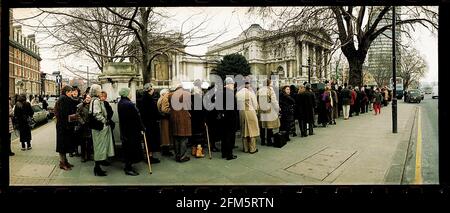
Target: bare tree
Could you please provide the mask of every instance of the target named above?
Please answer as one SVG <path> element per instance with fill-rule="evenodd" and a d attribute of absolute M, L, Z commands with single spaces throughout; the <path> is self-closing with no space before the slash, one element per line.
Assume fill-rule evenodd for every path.
<path fill-rule="evenodd" d="M 76 9 L 68 11 L 54 10 L 48 10 L 40 9 L 43 13 L 54 15 L 57 21 L 50 26 L 45 26 L 53 37 L 55 37 L 60 42 L 52 47 L 59 47 L 65 52 L 65 56 L 85 52 L 92 60 L 96 62 L 101 71 L 105 63 L 113 61 L 123 61 L 127 58 L 134 58 L 141 66 L 144 83 L 151 82 L 151 62 L 157 56 L 172 51 L 194 56 L 201 57 L 201 55 L 195 55 L 185 52 L 185 48 L 189 46 L 198 46 L 212 42 L 218 38 L 226 29 L 220 32 L 212 32 L 204 33 L 205 29 L 205 25 L 209 19 L 206 17 L 187 30 L 184 25 L 194 16 L 192 16 L 183 22 L 180 31 L 168 30 L 164 23 L 170 18 L 162 8 L 142 7 L 137 7 L 133 8 L 88 8 Z"/>
<path fill-rule="evenodd" d="M 392 17 L 391 6 L 332 6 L 328 7 L 313 7 L 285 8 L 281 9 L 263 8 L 253 9 L 254 12 L 265 17 L 269 17 L 275 15 L 273 22 L 282 27 L 298 25 L 302 28 L 309 29 L 313 26 L 320 26 L 337 36 L 340 44 L 340 48 L 347 59 L 349 66 L 349 84 L 356 85 L 361 85 L 363 78 L 362 72 L 364 63 L 369 49 L 373 41 L 378 37 L 392 28 L 391 23 L 387 22 Z M 397 26 L 404 26 L 401 31 L 410 37 L 409 32 L 415 28 L 419 24 L 433 31 L 438 29 L 438 13 L 431 8 L 424 6 L 416 6 L 412 7 L 403 7 L 401 12 L 396 15 L 401 18 L 397 22 Z"/>
<path fill-rule="evenodd" d="M 401 71 L 398 76 L 403 78 L 404 85 L 403 85 L 405 89 L 408 89 L 410 85 L 415 84 L 413 83 L 418 83 L 422 77 L 426 74 L 427 68 L 426 62 L 425 62 L 424 58 L 420 55 L 416 49 L 412 48 L 403 52 L 405 53 L 402 57 L 400 61 Z"/>
<path fill-rule="evenodd" d="M 63 58 L 71 55 L 83 53 L 95 62 L 101 72 L 106 63 L 111 62 L 120 62 L 132 56 L 127 54 L 133 33 L 126 26 L 127 22 L 112 14 L 107 10 L 103 8 L 78 8 L 67 11 L 53 10 L 47 10 L 41 9 L 42 12 L 53 15 L 53 20 L 52 27 L 44 25 L 50 35 L 58 41 L 50 46 L 57 49 L 61 53 Z M 127 8 L 121 8 L 116 11 L 122 15 L 130 14 L 131 10 Z"/>

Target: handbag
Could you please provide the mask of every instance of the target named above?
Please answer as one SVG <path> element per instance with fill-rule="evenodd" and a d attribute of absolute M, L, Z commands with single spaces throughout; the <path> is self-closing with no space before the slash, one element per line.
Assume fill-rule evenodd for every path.
<path fill-rule="evenodd" d="M 282 148 L 285 144 L 286 146 L 287 141 L 286 134 L 285 132 L 278 132 L 273 135 L 274 141 L 274 142 L 273 146 L 278 148 Z"/>
<path fill-rule="evenodd" d="M 93 114 L 93 110 L 94 103 L 92 103 L 91 110 L 92 112 L 89 112 L 88 119 L 87 118 L 88 127 L 92 129 L 100 131 L 101 130 L 103 130 L 104 126 L 104 124 L 100 121 L 97 120 Z"/>

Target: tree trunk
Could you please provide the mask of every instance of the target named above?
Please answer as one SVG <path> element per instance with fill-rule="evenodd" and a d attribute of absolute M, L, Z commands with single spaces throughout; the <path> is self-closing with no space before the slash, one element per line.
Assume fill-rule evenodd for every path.
<path fill-rule="evenodd" d="M 353 87 L 358 86 L 362 86 L 363 81 L 362 76 L 363 76 L 362 73 L 363 64 L 364 60 L 362 60 L 356 57 L 351 57 L 353 58 L 348 58 L 349 68 L 349 76 L 348 85 L 352 85 Z"/>

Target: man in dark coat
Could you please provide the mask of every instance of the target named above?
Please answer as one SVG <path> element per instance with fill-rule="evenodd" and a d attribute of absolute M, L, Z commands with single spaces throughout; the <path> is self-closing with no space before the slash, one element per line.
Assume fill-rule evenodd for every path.
<path fill-rule="evenodd" d="M 191 118 L 192 131 L 192 135 L 190 139 L 190 145 L 194 147 L 194 149 L 200 144 L 204 149 L 206 146 L 206 128 L 205 130 L 206 116 L 207 116 L 206 111 L 203 106 L 203 92 L 201 88 L 201 84 L 202 84 L 200 80 L 196 80 L 194 83 L 194 86 L 191 97 L 191 105 L 192 109 L 190 110 Z"/>
<path fill-rule="evenodd" d="M 304 111 L 303 106 L 304 108 L 305 94 L 305 89 L 304 85 L 300 85 L 298 93 L 295 97 L 295 116 L 299 123 L 300 133 L 301 131 L 301 137 L 305 137 L 307 136 L 306 131 L 306 122 L 304 122 L 305 118 Z"/>
<path fill-rule="evenodd" d="M 341 94 L 341 101 L 343 106 L 343 110 L 344 120 L 348 120 L 349 118 L 351 102 L 352 98 L 351 93 L 351 86 L 348 86 L 347 88 L 346 84 L 344 84 L 344 88 L 342 90 L 340 96 Z"/>
<path fill-rule="evenodd" d="M 208 88 L 208 92 L 204 95 L 208 96 L 205 98 L 210 101 L 207 106 L 205 106 L 207 109 L 207 113 L 206 120 L 208 127 L 209 138 L 212 152 L 217 152 L 221 151 L 216 147 L 216 142 L 221 140 L 220 139 L 220 124 L 218 121 L 218 112 L 214 106 L 216 101 L 216 97 L 214 93 L 215 85 L 212 85 Z"/>
<path fill-rule="evenodd" d="M 281 125 L 280 128 L 280 132 L 283 132 L 284 136 L 286 137 L 287 141 L 291 141 L 289 137 L 292 124 L 293 123 L 295 122 L 294 117 L 295 105 L 295 101 L 290 95 L 290 87 L 285 85 L 282 89 L 282 94 L 280 95 L 280 99 L 279 103 L 280 107 L 280 115 L 281 113 L 280 121 Z"/>
<path fill-rule="evenodd" d="M 122 88 L 119 93 L 121 98 L 118 104 L 118 114 L 120 125 L 120 130 L 125 166 L 124 170 L 126 175 L 136 176 L 140 174 L 132 168 L 132 164 L 142 161 L 143 155 L 142 145 L 141 143 L 143 135 L 142 134 L 145 129 L 143 124 L 138 110 L 135 105 L 131 102 L 130 97 L 130 88 Z"/>
<path fill-rule="evenodd" d="M 157 101 L 159 97 L 157 97 L 157 92 L 152 88 L 152 84 L 148 83 L 144 85 L 144 92 L 142 98 L 142 102 L 137 106 L 141 115 L 143 124 L 144 124 L 146 131 L 147 142 L 149 143 L 150 154 L 152 163 L 158 163 L 161 161 L 157 158 L 153 157 L 152 152 L 160 152 L 160 132 L 159 121 L 161 116 L 157 107 Z"/>
<path fill-rule="evenodd" d="M 236 159 L 238 157 L 233 154 L 233 149 L 235 144 L 236 132 L 238 128 L 239 115 L 237 109 L 237 103 L 235 95 L 234 86 L 234 80 L 228 76 L 225 80 L 225 88 L 222 90 L 221 88 L 216 94 L 220 94 L 223 98 L 223 102 L 218 104 L 223 106 L 223 110 L 219 110 L 220 118 L 219 122 L 224 126 L 221 137 L 221 144 L 222 158 L 226 158 L 228 160 Z"/>
<path fill-rule="evenodd" d="M 306 138 L 306 126 L 308 126 L 309 131 L 309 135 L 313 135 L 314 119 L 314 109 L 316 106 L 316 100 L 315 95 L 311 90 L 311 86 L 310 84 L 306 84 L 305 88 L 307 89 L 300 95 L 304 96 L 300 99 L 302 99 L 302 115 L 299 115 L 303 117 L 302 122 L 303 127 L 305 131 L 304 137 L 305 136 Z"/>
<path fill-rule="evenodd" d="M 74 125 L 77 118 L 74 114 L 76 114 L 76 108 L 74 108 L 74 102 L 71 98 L 72 94 L 72 89 L 70 86 L 66 86 L 62 89 L 62 93 L 55 105 L 56 125 L 57 137 L 56 152 L 58 152 L 60 156 L 60 168 L 64 170 L 70 170 L 74 166 L 67 161 L 66 154 L 74 151 L 73 143 Z"/>

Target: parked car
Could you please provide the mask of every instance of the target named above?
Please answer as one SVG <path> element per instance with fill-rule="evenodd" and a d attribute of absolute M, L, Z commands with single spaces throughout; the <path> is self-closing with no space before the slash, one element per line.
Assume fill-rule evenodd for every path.
<path fill-rule="evenodd" d="M 424 100 L 425 92 L 423 90 L 419 90 L 422 98 L 420 99 L 423 100 Z"/>
<path fill-rule="evenodd" d="M 52 119 L 54 116 L 54 108 L 58 98 L 56 97 L 49 97 L 47 101 L 48 104 L 47 108 L 48 114 L 48 119 Z"/>
<path fill-rule="evenodd" d="M 34 128 L 36 125 L 37 124 L 43 123 L 48 121 L 48 115 L 49 113 L 45 110 L 44 110 L 38 105 L 32 105 L 32 109 L 34 113 L 33 116 L 33 121 L 31 127 L 32 128 Z"/>
<path fill-rule="evenodd" d="M 406 92 L 405 96 L 404 101 L 409 103 L 413 102 L 418 103 L 420 103 L 422 99 L 423 101 L 423 97 L 420 91 L 421 90 L 414 89 Z"/>
<path fill-rule="evenodd" d="M 435 99 L 433 98 L 438 98 L 438 86 L 434 86 L 432 92 L 432 98 Z"/>

